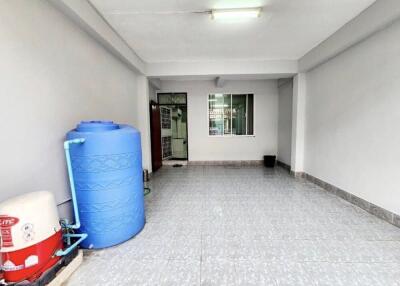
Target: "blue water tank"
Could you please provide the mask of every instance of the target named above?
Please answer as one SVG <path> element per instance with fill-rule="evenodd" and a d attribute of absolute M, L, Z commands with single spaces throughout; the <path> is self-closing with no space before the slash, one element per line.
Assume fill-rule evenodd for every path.
<path fill-rule="evenodd" d="M 82 242 L 81 246 L 85 248 L 103 248 L 115 245 L 125 241 L 137 234 L 143 228 L 145 223 L 142 166 L 142 158 L 140 133 L 131 126 L 116 124 L 111 121 L 82 121 L 76 128 L 67 133 L 67 140 L 79 138 L 85 138 L 84 144 L 71 144 L 70 149 L 71 159 L 81 223 L 80 233 L 88 233 L 88 238 Z"/>

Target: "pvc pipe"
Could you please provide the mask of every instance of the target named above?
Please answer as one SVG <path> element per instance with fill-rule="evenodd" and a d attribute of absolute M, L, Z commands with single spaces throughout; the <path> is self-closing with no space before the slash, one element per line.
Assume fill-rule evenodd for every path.
<path fill-rule="evenodd" d="M 85 140 L 84 138 L 77 138 L 79 139 L 74 139 L 65 141 L 64 144 L 65 153 L 67 165 L 70 186 L 73 205 L 75 220 L 75 224 L 70 224 L 66 223 L 65 227 L 68 228 L 75 229 L 79 229 L 81 225 L 80 220 L 77 202 L 75 186 L 72 168 L 71 164 L 70 149 L 70 145 L 73 144 L 82 144 L 86 141 Z"/>
<path fill-rule="evenodd" d="M 64 234 L 63 237 L 66 238 L 70 239 L 71 238 L 80 238 L 66 249 L 64 250 L 58 250 L 55 255 L 58 256 L 63 256 L 67 255 L 80 244 L 83 240 L 87 238 L 88 235 L 85 233 L 81 233 L 83 234 Z"/>

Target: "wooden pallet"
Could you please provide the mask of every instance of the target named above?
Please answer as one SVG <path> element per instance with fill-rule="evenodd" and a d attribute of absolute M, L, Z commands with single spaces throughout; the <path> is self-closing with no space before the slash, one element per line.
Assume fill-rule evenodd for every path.
<path fill-rule="evenodd" d="M 80 249 L 76 257 L 66 266 L 60 269 L 57 273 L 55 278 L 48 284 L 46 285 L 51 286 L 59 286 L 64 284 L 73 273 L 81 264 L 83 260 L 83 251 L 81 250 Z"/>

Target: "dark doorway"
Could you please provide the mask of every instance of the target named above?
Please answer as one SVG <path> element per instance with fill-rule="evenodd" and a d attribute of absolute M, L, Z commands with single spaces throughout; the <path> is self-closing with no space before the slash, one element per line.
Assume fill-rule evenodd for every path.
<path fill-rule="evenodd" d="M 168 165 L 174 161 L 188 161 L 188 138 L 187 93 L 179 92 L 181 93 L 157 93 L 158 104 L 160 108 L 161 120 L 161 139 L 162 157 L 164 164 Z"/>
<path fill-rule="evenodd" d="M 156 102 L 152 101 L 150 103 L 150 114 L 151 136 L 151 142 L 152 164 L 152 168 L 153 172 L 157 171 L 162 165 L 162 159 L 161 136 L 161 125 L 160 108 L 159 106 Z"/>

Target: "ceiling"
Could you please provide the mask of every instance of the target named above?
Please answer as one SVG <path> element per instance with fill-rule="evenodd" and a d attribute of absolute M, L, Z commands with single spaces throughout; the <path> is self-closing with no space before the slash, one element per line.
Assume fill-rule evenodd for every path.
<path fill-rule="evenodd" d="M 219 0 L 91 0 L 92 3 L 112 26 L 126 41 L 141 58 L 147 62 L 231 60 L 255 60 L 288 59 L 297 60 L 356 16 L 376 0 Z M 262 7 L 263 11 L 260 18 L 228 23 L 211 20 L 207 13 L 190 13 L 197 11 L 204 11 L 216 8 Z"/>

